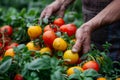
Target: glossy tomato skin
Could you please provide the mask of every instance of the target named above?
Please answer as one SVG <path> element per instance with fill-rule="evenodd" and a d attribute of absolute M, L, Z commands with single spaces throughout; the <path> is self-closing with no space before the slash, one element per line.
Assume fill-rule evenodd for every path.
<path fill-rule="evenodd" d="M 22 76 L 23 75 L 17 74 L 16 74 L 14 78 L 14 80 L 24 80 Z"/>
<path fill-rule="evenodd" d="M 13 32 L 13 28 L 11 27 L 12 26 L 6 25 L 2 27 L 1 28 L 1 32 L 5 33 L 5 35 L 11 36 Z"/>
<path fill-rule="evenodd" d="M 52 48 L 52 45 L 55 38 L 57 38 L 56 34 L 52 31 L 47 31 L 43 33 L 43 40 L 46 46 L 49 46 L 47 47 Z"/>
<path fill-rule="evenodd" d="M 56 32 L 57 31 L 57 27 L 56 27 L 53 25 L 48 25 L 44 27 L 44 32 L 48 31 L 52 31 Z M 53 27 L 52 28 L 52 26 L 53 26 Z"/>
<path fill-rule="evenodd" d="M 65 22 L 62 18 L 58 18 L 54 20 L 53 24 L 54 24 L 60 27 L 61 26 L 65 24 Z"/>
<path fill-rule="evenodd" d="M 95 61 L 89 61 L 85 63 L 86 64 L 83 64 L 82 68 L 84 69 L 82 70 L 93 69 L 97 71 L 99 71 L 99 64 Z"/>
<path fill-rule="evenodd" d="M 65 32 L 69 35 L 67 36 L 71 36 L 75 35 L 77 28 L 74 24 L 65 24 L 67 25 L 62 25 L 60 28 L 61 33 L 62 32 Z"/>

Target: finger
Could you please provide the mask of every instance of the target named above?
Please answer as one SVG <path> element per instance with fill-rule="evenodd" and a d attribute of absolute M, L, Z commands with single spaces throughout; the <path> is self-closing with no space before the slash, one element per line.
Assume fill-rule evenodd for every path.
<path fill-rule="evenodd" d="M 87 53 L 90 49 L 90 37 L 88 35 L 87 40 L 86 38 L 83 44 L 83 53 Z"/>
<path fill-rule="evenodd" d="M 47 11 L 44 17 L 44 18 L 48 19 L 52 14 L 53 12 L 53 8 L 51 8 L 48 10 Z"/>
<path fill-rule="evenodd" d="M 41 20 L 45 17 L 46 13 L 46 10 L 42 11 L 42 12 L 40 16 L 39 20 Z"/>
<path fill-rule="evenodd" d="M 82 40 L 78 40 L 80 39 L 76 40 L 76 42 L 73 46 L 72 48 L 72 52 L 79 52 L 81 49 L 82 44 Z"/>

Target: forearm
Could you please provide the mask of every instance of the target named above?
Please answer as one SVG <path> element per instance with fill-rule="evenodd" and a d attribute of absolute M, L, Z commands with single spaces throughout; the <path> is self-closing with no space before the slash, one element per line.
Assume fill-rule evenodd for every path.
<path fill-rule="evenodd" d="M 92 22 L 91 30 L 94 30 L 101 27 L 102 26 L 113 23 L 114 22 L 120 20 L 120 1 L 118 0 L 113 0 L 110 4 L 99 13 L 93 18 L 89 21 L 88 20 L 88 24 L 90 22 L 91 23 Z"/>

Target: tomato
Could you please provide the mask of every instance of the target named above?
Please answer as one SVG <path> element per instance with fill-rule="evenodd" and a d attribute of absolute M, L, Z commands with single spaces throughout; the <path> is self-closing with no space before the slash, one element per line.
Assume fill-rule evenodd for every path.
<path fill-rule="evenodd" d="M 11 43 L 11 44 L 4 47 L 4 50 L 7 50 L 11 48 L 17 47 L 19 44 L 14 42 L 15 43 Z"/>
<path fill-rule="evenodd" d="M 54 40 L 57 36 L 56 35 L 53 31 L 47 31 L 43 33 L 43 40 L 46 46 L 49 46 L 47 47 L 52 48 L 52 45 Z"/>
<path fill-rule="evenodd" d="M 62 18 L 58 18 L 54 20 L 53 24 L 54 24 L 60 27 L 61 26 L 65 24 L 65 22 Z"/>
<path fill-rule="evenodd" d="M 14 78 L 14 80 L 24 80 L 22 75 L 20 74 L 16 74 Z"/>
<path fill-rule="evenodd" d="M 3 45 L 0 41 L 0 55 L 4 54 L 3 53 L 2 45 Z"/>
<path fill-rule="evenodd" d="M 1 32 L 5 33 L 5 35 L 11 36 L 13 32 L 13 28 L 11 27 L 12 26 L 6 25 L 2 27 L 1 28 Z"/>
<path fill-rule="evenodd" d="M 63 51 L 67 49 L 67 43 L 64 39 L 60 38 L 56 38 L 53 42 L 53 46 L 55 50 Z"/>
<path fill-rule="evenodd" d="M 28 34 L 31 39 L 35 39 L 39 37 L 42 33 L 42 29 L 41 26 L 30 26 L 27 31 Z"/>
<path fill-rule="evenodd" d="M 0 37 L 1 39 L 2 35 L 0 32 Z"/>
<path fill-rule="evenodd" d="M 44 27 L 44 32 L 48 31 L 52 31 L 56 32 L 57 31 L 57 27 L 56 27 L 53 25 L 48 25 Z"/>
<path fill-rule="evenodd" d="M 90 61 L 86 62 L 85 64 L 83 64 L 82 68 L 85 70 L 89 69 L 93 69 L 97 71 L 99 71 L 99 64 L 95 61 Z"/>
<path fill-rule="evenodd" d="M 83 69 L 79 66 L 75 66 L 68 68 L 67 73 L 68 77 L 69 76 L 75 73 L 74 70 L 75 69 L 79 70 L 79 71 L 83 72 Z"/>
<path fill-rule="evenodd" d="M 62 25 L 60 28 L 60 29 L 61 32 L 65 32 L 69 35 L 67 36 L 71 36 L 75 35 L 77 29 L 76 25 L 72 24 L 65 24 L 67 25 Z"/>
<path fill-rule="evenodd" d="M 64 61 L 68 64 L 76 64 L 78 62 L 79 58 L 79 57 L 78 53 L 74 53 L 70 50 L 66 50 L 63 55 L 63 57 Z"/>
<path fill-rule="evenodd" d="M 15 56 L 15 52 L 14 52 L 13 48 L 9 48 L 11 49 L 6 50 L 4 56 L 9 56 L 14 57 Z"/>

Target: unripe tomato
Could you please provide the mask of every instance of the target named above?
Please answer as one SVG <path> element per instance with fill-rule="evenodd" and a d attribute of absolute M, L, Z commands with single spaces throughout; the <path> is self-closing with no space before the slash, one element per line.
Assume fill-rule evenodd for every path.
<path fill-rule="evenodd" d="M 89 61 L 85 63 L 84 63 L 82 67 L 84 70 L 91 69 L 95 69 L 93 70 L 99 71 L 99 64 L 95 61 Z"/>
<path fill-rule="evenodd" d="M 65 24 L 67 25 L 62 25 L 60 28 L 61 33 L 62 32 L 65 32 L 69 35 L 67 36 L 71 36 L 75 35 L 77 28 L 74 24 Z"/>
<path fill-rule="evenodd" d="M 24 80 L 22 75 L 18 74 L 16 74 L 14 78 L 14 80 Z"/>
<path fill-rule="evenodd" d="M 56 28 L 53 24 L 53 27 L 52 25 L 48 25 L 44 27 L 44 32 L 48 31 L 52 31 L 56 32 L 57 30 L 57 26 Z"/>
<path fill-rule="evenodd" d="M 58 18 L 54 20 L 53 24 L 54 24 L 60 27 L 61 26 L 65 24 L 65 22 L 62 18 Z"/>
<path fill-rule="evenodd" d="M 1 28 L 1 32 L 2 32 L 6 35 L 11 36 L 13 32 L 13 28 L 11 26 L 7 25 L 6 25 L 2 27 Z"/>
<path fill-rule="evenodd" d="M 52 48 L 52 45 L 55 38 L 57 38 L 56 34 L 52 31 L 47 31 L 43 33 L 43 40 L 46 46 L 49 46 L 47 47 Z"/>

